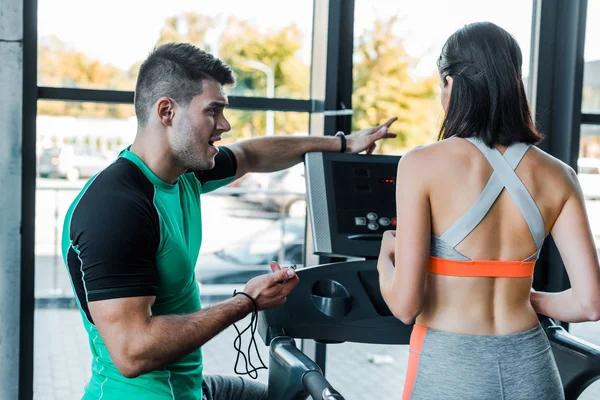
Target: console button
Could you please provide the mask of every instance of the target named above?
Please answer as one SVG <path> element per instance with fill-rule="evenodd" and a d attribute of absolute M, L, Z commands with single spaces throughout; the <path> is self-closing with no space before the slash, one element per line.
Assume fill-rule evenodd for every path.
<path fill-rule="evenodd" d="M 374 221 L 377 220 L 378 216 L 376 213 L 372 212 L 371 212 L 367 214 L 367 219 L 372 220 L 370 221 Z"/>
<path fill-rule="evenodd" d="M 367 225 L 367 222 L 365 217 L 355 217 L 355 225 L 358 226 L 363 226 Z"/>
<path fill-rule="evenodd" d="M 379 219 L 379 223 L 380 225 L 385 227 L 389 226 L 391 222 L 389 218 L 383 217 Z"/>
<path fill-rule="evenodd" d="M 391 225 L 395 227 L 397 226 L 397 218 L 395 217 L 391 219 Z"/>
<path fill-rule="evenodd" d="M 379 225 L 375 222 L 371 222 L 368 224 L 368 228 L 373 231 L 377 230 L 379 229 Z"/>

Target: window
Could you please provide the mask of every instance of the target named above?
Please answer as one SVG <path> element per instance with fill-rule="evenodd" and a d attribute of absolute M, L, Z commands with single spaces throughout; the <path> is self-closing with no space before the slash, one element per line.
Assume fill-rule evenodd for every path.
<path fill-rule="evenodd" d="M 596 0 L 590 0 L 588 3 L 586 29 L 586 37 L 584 53 L 584 71 L 583 82 L 582 113 L 600 113 L 600 49 L 598 39 L 600 36 L 600 1 Z"/>
<path fill-rule="evenodd" d="M 578 172 L 579 174 L 588 175 L 600 175 L 600 169 L 599 171 L 598 167 L 587 167 L 583 166 L 578 168 Z"/>
<path fill-rule="evenodd" d="M 92 14 L 77 0 L 40 0 L 38 6 L 38 86 L 46 87 L 133 91 L 141 62 L 155 45 L 168 42 L 190 42 L 220 57 L 232 66 L 238 83 L 227 91 L 230 96 L 309 99 L 313 12 L 313 1 L 288 3 L 271 0 L 260 0 L 250 3 L 239 0 L 217 3 L 205 8 L 192 0 L 172 0 L 167 13 L 160 2 L 108 0 Z M 39 100 L 37 127 L 36 282 L 34 398 L 80 398 L 90 374 L 90 356 L 87 340 L 61 255 L 60 241 L 65 213 L 85 182 L 112 162 L 121 150 L 133 141 L 137 125 L 132 105 Z M 273 174 L 251 174 L 203 197 L 203 243 L 195 271 L 204 306 L 222 300 L 255 276 L 269 271 L 269 261 L 301 265 L 304 239 L 305 190 L 303 168 Z M 218 144 L 226 145 L 234 141 L 267 135 L 308 135 L 309 113 L 225 110 L 233 129 Z M 232 374 L 236 356 L 233 346 L 235 330 L 231 327 L 204 347 L 204 371 L 208 374 Z M 258 338 L 260 356 L 268 363 L 268 352 Z M 266 383 L 267 374 L 261 372 L 259 379 Z"/>
<path fill-rule="evenodd" d="M 595 242 L 597 251 L 600 257 L 600 125 L 585 124 L 581 126 L 580 149 L 578 164 L 578 177 L 586 202 L 586 207 L 590 225 Z M 584 54 L 584 66 L 582 108 L 582 113 L 600 114 L 600 52 L 598 48 L 597 38 L 600 37 L 600 1 L 592 0 L 588 2 L 586 29 L 586 38 Z M 600 322 L 587 322 L 587 323 L 570 324 L 570 331 L 577 336 L 596 344 L 600 344 L 598 333 Z M 600 390 L 598 385 L 594 385 L 583 393 L 591 392 Z"/>
<path fill-rule="evenodd" d="M 90 367 L 91 357 L 87 336 L 76 305 L 68 275 L 61 254 L 62 227 L 67 210 L 87 180 L 113 162 L 119 152 L 133 142 L 137 126 L 132 105 L 117 105 L 39 100 L 38 105 L 37 134 L 37 167 L 35 260 L 36 264 L 35 295 L 36 299 L 34 345 L 35 356 L 34 375 L 34 394 L 36 399 L 54 398 L 67 399 L 80 398 L 91 373 Z M 253 277 L 270 271 L 269 261 L 301 265 L 305 226 L 304 211 L 306 206 L 303 168 L 301 164 L 294 168 L 273 174 L 249 174 L 227 186 L 202 197 L 203 217 L 203 241 L 200 255 L 196 265 L 196 278 L 200 285 L 202 304 L 207 305 L 231 296 L 234 288 L 239 290 Z M 309 114 L 276 112 L 225 110 L 234 129 L 219 142 L 225 144 L 241 139 L 267 135 L 267 118 L 273 118 L 273 135 L 306 135 L 308 130 Z M 205 374 L 233 374 L 236 355 L 233 345 L 235 330 L 230 328 L 206 345 L 204 351 Z M 260 354 L 264 362 L 268 364 L 268 349 L 257 336 Z M 238 327 L 244 327 L 249 323 L 248 319 L 239 322 Z M 266 382 L 267 373 L 261 371 L 260 380 Z"/>
<path fill-rule="evenodd" d="M 467 23 L 479 21 L 490 21 L 496 23 L 515 36 L 521 47 L 524 59 L 523 72 L 526 88 L 528 84 L 533 1 L 511 0 L 505 3 L 470 0 L 459 0 L 451 3 L 432 0 L 415 1 L 357 0 L 355 10 L 355 29 L 353 63 L 353 129 L 362 129 L 394 116 L 400 117 L 393 127 L 399 138 L 382 144 L 379 148 L 380 153 L 401 153 L 417 146 L 431 143 L 436 140 L 443 114 L 440 102 L 439 77 L 436 65 L 442 46 L 450 35 Z M 345 343 L 327 345 L 327 379 L 350 400 L 369 398 L 400 398 L 403 389 L 408 356 L 408 346 L 383 346 L 368 344 Z"/>
<path fill-rule="evenodd" d="M 90 88 L 133 91 L 140 63 L 156 44 L 174 41 L 189 42 L 218 55 L 233 66 L 239 83 L 231 94 L 249 96 L 293 98 L 309 98 L 313 1 L 283 2 L 273 0 L 212 2 L 209 7 L 192 0 L 172 0 L 166 10 L 161 2 L 136 0 L 123 1 L 107 0 L 91 14 L 86 3 L 75 0 L 40 0 L 38 10 L 39 31 L 38 62 L 38 82 L 40 86 Z"/>
<path fill-rule="evenodd" d="M 398 116 L 399 120 L 394 125 L 394 131 L 398 133 L 399 139 L 385 143 L 379 148 L 382 153 L 403 152 L 416 146 L 431 143 L 436 140 L 443 114 L 440 102 L 439 77 L 436 66 L 436 61 L 443 45 L 449 36 L 466 24 L 479 21 L 490 21 L 499 25 L 515 36 L 520 45 L 523 55 L 523 74 L 526 88 L 528 83 L 533 2 L 516 0 L 504 2 L 483 2 L 475 0 L 459 0 L 452 2 L 441 2 L 434 0 L 413 1 L 357 0 L 355 14 L 353 116 L 354 129 L 371 126 L 391 116 Z"/>

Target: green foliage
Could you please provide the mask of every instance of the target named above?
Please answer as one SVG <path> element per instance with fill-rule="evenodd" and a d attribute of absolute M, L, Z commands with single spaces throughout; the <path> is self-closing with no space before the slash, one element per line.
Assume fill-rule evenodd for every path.
<path fill-rule="evenodd" d="M 229 18 L 225 29 L 220 41 L 219 56 L 233 68 L 238 78 L 238 85 L 231 91 L 231 95 L 246 96 L 257 96 L 266 97 L 267 85 L 266 74 L 249 66 L 247 61 L 258 61 L 270 68 L 274 74 L 276 97 L 300 98 L 309 98 L 310 69 L 298 58 L 297 53 L 301 49 L 302 33 L 294 24 L 280 30 L 262 33 L 254 26 L 248 22 Z M 228 113 L 231 117 L 233 135 L 240 138 L 247 138 L 265 134 L 266 118 L 266 111 L 246 112 Z M 275 133 L 308 132 L 308 119 L 305 115 L 296 113 L 275 113 Z"/>
<path fill-rule="evenodd" d="M 379 20 L 357 40 L 354 56 L 353 128 L 357 130 L 373 126 L 392 116 L 400 117 L 392 128 L 399 136 L 380 147 L 379 152 L 399 151 L 435 140 L 441 112 L 438 99 L 438 76 L 415 80 L 410 73 L 417 61 L 406 53 L 402 39 L 395 36 L 392 31 L 397 22 L 397 17 L 386 20 Z M 275 31 L 264 31 L 249 22 L 229 17 L 224 20 L 224 29 L 216 31 L 219 19 L 193 13 L 167 17 L 160 32 L 157 44 L 172 42 L 190 42 L 207 51 L 213 51 L 233 67 L 238 83 L 229 90 L 230 95 L 243 96 L 267 96 L 267 81 L 265 73 L 248 65 L 248 61 L 258 61 L 272 70 L 274 74 L 276 97 L 309 99 L 310 67 L 304 64 L 298 55 L 304 35 L 296 25 L 290 25 Z M 68 46 L 55 37 L 45 37 L 39 43 L 38 81 L 41 86 L 80 87 L 100 89 L 133 90 L 141 60 L 126 70 L 95 60 Z M 39 114 L 122 118 L 133 116 L 133 106 L 127 105 L 41 101 L 38 106 Z M 267 112 L 228 110 L 227 115 L 232 125 L 231 138 L 249 138 L 265 134 Z M 308 115 L 300 113 L 275 113 L 275 134 L 285 134 L 308 131 Z M 220 32 L 218 49 L 210 49 L 206 36 Z"/>
<path fill-rule="evenodd" d="M 186 42 L 191 43 L 204 50 L 210 52 L 210 48 L 205 40 L 208 32 L 215 27 L 214 19 L 208 16 L 194 13 L 185 13 L 178 16 L 172 16 L 167 18 L 160 32 L 159 39 L 156 45 L 172 42 Z"/>
<path fill-rule="evenodd" d="M 393 29 L 397 21 L 397 16 L 386 20 L 377 20 L 373 28 L 365 32 L 359 39 L 354 52 L 354 68 L 353 107 L 354 111 L 353 128 L 358 130 L 374 126 L 393 116 L 399 117 L 392 127 L 392 131 L 398 134 L 398 138 L 389 140 L 380 148 L 380 152 L 398 151 L 435 141 L 437 133 L 438 120 L 442 111 L 439 105 L 438 92 L 439 79 L 437 75 L 422 79 L 416 79 L 410 76 L 410 69 L 415 67 L 417 61 L 406 53 L 402 39 L 393 35 Z"/>
<path fill-rule="evenodd" d="M 38 84 L 42 86 L 65 87 L 80 87 L 94 89 L 132 90 L 134 86 L 135 76 L 125 72 L 114 66 L 91 59 L 84 54 L 71 48 L 54 36 L 50 36 L 42 39 L 39 44 L 38 53 Z M 38 113 L 44 115 L 58 115 L 124 118 L 133 115 L 133 108 L 129 105 L 49 101 L 40 101 L 38 105 Z"/>

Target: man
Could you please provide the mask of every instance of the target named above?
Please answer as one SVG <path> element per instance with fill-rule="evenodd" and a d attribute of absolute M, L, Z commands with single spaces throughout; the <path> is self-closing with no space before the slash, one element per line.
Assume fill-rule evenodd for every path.
<path fill-rule="evenodd" d="M 252 312 L 281 305 L 299 280 L 293 270 L 271 263 L 272 273 L 256 277 L 247 283 L 242 294 L 202 310 L 194 270 L 202 238 L 200 196 L 227 184 L 248 172 L 269 172 L 287 168 L 301 161 L 305 152 L 340 151 L 344 137 L 272 137 L 249 140 L 218 148 L 214 145 L 231 128 L 223 113 L 228 101 L 222 86 L 235 83 L 230 66 L 189 44 L 167 44 L 155 49 L 141 66 L 136 86 L 135 107 L 138 123 L 137 135 L 131 147 L 123 151 L 115 162 L 88 182 L 77 197 L 66 215 L 63 238 L 63 255 L 80 309 L 93 357 L 91 378 L 84 395 L 84 399 L 265 399 L 265 386 L 239 378 L 203 377 L 201 347 L 224 329 Z M 372 151 L 378 139 L 396 136 L 386 131 L 393 119 L 380 127 L 362 131 L 347 137 L 346 142 L 348 152 Z"/>

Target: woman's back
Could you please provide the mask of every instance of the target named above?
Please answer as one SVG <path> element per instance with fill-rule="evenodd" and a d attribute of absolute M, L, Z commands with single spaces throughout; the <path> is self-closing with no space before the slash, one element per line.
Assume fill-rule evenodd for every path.
<path fill-rule="evenodd" d="M 411 336 L 409 362 L 403 398 L 530 398 L 563 399 L 560 379 L 547 338 L 537 319 L 538 312 L 568 323 L 600 319 L 600 270 L 581 191 L 574 170 L 533 146 L 543 139 L 533 123 L 522 78 L 522 53 L 514 37 L 494 24 L 485 22 L 466 25 L 448 38 L 437 61 L 441 84 L 441 100 L 445 112 L 438 143 L 411 151 L 400 160 L 396 182 L 397 230 L 384 233 L 378 264 L 381 293 L 394 315 L 407 325 L 416 321 Z M 548 232 L 552 234 L 566 268 L 572 288 L 559 293 L 530 292 L 535 263 Z"/>
<path fill-rule="evenodd" d="M 511 278 L 495 277 L 463 277 L 428 274 L 425 283 L 425 294 L 422 311 L 416 322 L 422 325 L 451 332 L 484 335 L 500 335 L 523 331 L 536 325 L 538 321 L 529 299 L 532 277 Z M 419 150 L 419 158 L 430 160 L 431 167 L 425 172 L 421 172 L 429 191 L 432 234 L 438 238 L 471 208 L 483 192 L 494 170 L 482 152 L 467 139 L 451 138 Z M 534 239 L 522 212 L 507 189 L 503 189 L 499 196 L 480 223 L 454 248 L 461 254 L 472 260 L 489 260 L 510 261 L 525 260 L 537 252 Z M 540 211 L 547 234 L 554 224 L 566 200 L 573 191 L 573 181 L 567 166 L 535 147 L 530 147 L 514 170 Z M 504 153 L 507 146 L 498 146 L 499 153 Z"/>

